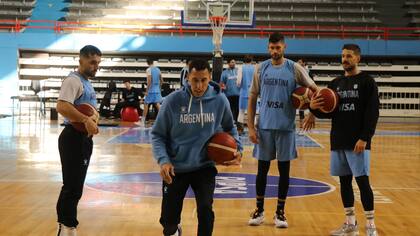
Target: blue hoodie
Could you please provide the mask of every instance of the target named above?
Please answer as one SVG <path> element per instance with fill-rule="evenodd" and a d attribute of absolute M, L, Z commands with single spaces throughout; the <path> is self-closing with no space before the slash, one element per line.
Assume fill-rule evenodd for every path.
<path fill-rule="evenodd" d="M 214 162 L 208 159 L 206 155 L 206 146 L 208 141 L 215 133 L 224 131 L 230 133 L 235 139 L 238 145 L 238 150 L 242 152 L 242 148 L 234 122 L 229 103 L 225 95 L 221 93 L 219 85 L 211 81 L 205 94 L 201 97 L 194 97 L 191 92 L 191 89 L 189 85 L 172 93 L 165 98 L 156 120 L 152 129 L 152 146 L 153 154 L 159 165 L 170 163 L 174 166 L 175 172 L 181 173 L 193 171 L 210 166 L 214 166 Z"/>

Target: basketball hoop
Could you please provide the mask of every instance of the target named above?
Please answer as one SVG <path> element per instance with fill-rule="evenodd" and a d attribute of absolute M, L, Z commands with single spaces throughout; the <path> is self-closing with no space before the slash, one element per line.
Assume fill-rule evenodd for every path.
<path fill-rule="evenodd" d="M 211 27 L 213 32 L 213 39 L 212 41 L 214 45 L 214 54 L 217 58 L 218 55 L 220 58 L 223 52 L 221 48 L 223 32 L 227 22 L 227 17 L 221 16 L 210 16 L 209 19 L 211 23 Z"/>

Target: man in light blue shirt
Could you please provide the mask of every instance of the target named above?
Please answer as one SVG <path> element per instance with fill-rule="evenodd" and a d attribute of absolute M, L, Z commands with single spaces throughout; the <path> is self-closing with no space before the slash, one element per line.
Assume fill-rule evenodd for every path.
<path fill-rule="evenodd" d="M 228 68 L 226 69 L 222 72 L 220 84 L 227 98 L 228 98 L 231 110 L 235 123 L 237 123 L 237 121 L 239 110 L 239 96 L 240 92 L 237 83 L 238 74 L 238 70 L 239 69 L 235 68 L 236 63 L 234 59 L 232 58 L 231 58 L 227 60 L 228 64 Z"/>

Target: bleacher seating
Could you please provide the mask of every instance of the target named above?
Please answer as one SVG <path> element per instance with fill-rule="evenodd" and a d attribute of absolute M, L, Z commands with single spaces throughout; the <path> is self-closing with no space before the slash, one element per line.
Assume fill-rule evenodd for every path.
<path fill-rule="evenodd" d="M 369 61 L 360 63 L 360 69 L 370 74 L 378 83 L 381 102 L 381 116 L 420 116 L 420 79 L 418 75 L 420 71 L 420 65 L 410 65 L 394 64 L 390 62 L 382 62 Z M 58 97 L 58 93 L 61 85 L 61 80 L 71 71 L 75 70 L 78 65 L 78 59 L 77 54 L 73 54 L 33 52 L 28 52 L 22 51 L 19 59 L 20 95 L 30 95 L 34 93 L 29 89 L 30 83 L 30 79 L 38 79 L 43 81 L 41 95 L 48 101 L 53 101 Z M 97 91 L 97 95 L 99 102 L 103 97 L 109 81 L 115 81 L 120 89 L 123 87 L 122 80 L 125 78 L 130 78 L 134 87 L 145 89 L 147 63 L 144 56 L 127 55 L 119 53 L 112 55 L 104 55 L 96 79 L 91 82 Z M 308 64 L 318 85 L 324 86 L 330 81 L 343 73 L 342 68 L 340 63 L 336 61 L 329 61 L 325 59 L 318 61 L 314 57 Z M 172 90 L 179 88 L 179 74 L 184 65 L 183 58 L 170 57 L 164 56 L 156 56 L 155 65 L 161 68 L 163 78 Z M 116 104 L 118 97 L 118 93 L 112 99 L 112 104 Z M 46 107 L 53 106 L 55 102 L 47 103 Z"/>
<path fill-rule="evenodd" d="M 344 1 L 324 0 L 320 1 L 310 0 L 290 0 L 286 1 L 254 0 L 254 7 L 257 26 L 263 26 L 274 27 L 270 30 L 281 30 L 275 26 L 290 26 L 289 30 L 294 31 L 296 26 L 306 26 L 310 25 L 323 26 L 342 26 L 375 27 L 381 26 L 382 22 L 377 17 L 378 13 L 375 7 L 376 1 Z M 60 20 L 64 21 L 79 22 L 83 27 L 83 22 L 89 21 L 91 26 L 96 26 L 102 30 L 109 32 L 118 31 L 122 28 L 129 32 L 138 32 L 135 30 L 157 28 L 173 28 L 181 23 L 180 11 L 184 8 L 184 0 L 157 1 L 152 4 L 148 1 L 142 0 L 132 1 L 124 0 L 120 1 L 114 0 L 98 0 L 94 1 L 80 0 L 72 0 L 68 7 L 62 10 L 67 11 L 67 15 Z M 238 20 L 247 15 L 248 9 L 246 4 L 242 5 L 235 5 L 231 10 L 231 20 Z M 189 11 L 198 16 L 205 17 L 206 11 L 197 1 L 197 8 Z M 367 31 L 362 29 L 349 29 L 350 32 Z M 316 29 L 313 31 L 336 31 L 334 30 Z M 381 32 L 381 30 L 374 29 L 375 32 Z M 71 26 L 71 33 L 75 29 Z M 281 28 L 282 31 L 287 29 Z"/>
<path fill-rule="evenodd" d="M 300 0 L 278 1 L 269 1 L 257 0 L 255 3 L 255 11 L 259 19 L 257 19 L 257 25 L 265 25 L 268 20 L 276 20 L 270 24 L 271 26 L 280 25 L 286 25 L 292 23 L 295 25 L 336 25 L 359 26 L 378 26 L 381 22 L 376 18 L 377 12 L 375 9 L 376 2 L 372 1 L 328 1 Z"/>
<path fill-rule="evenodd" d="M 34 52 L 29 52 L 21 51 L 19 61 L 19 76 L 20 96 L 32 95 L 34 93 L 27 88 L 30 84 L 31 80 L 42 80 L 42 96 L 48 100 L 55 100 L 58 96 L 61 84 L 61 80 L 67 76 L 71 71 L 75 71 L 78 66 L 78 58 L 77 54 L 73 54 Z M 97 93 L 99 102 L 103 98 L 109 81 L 115 81 L 120 89 L 124 87 L 122 81 L 129 77 L 135 87 L 144 89 L 146 86 L 146 70 L 148 66 L 146 62 L 147 58 L 139 56 L 115 55 L 104 55 L 95 79 L 92 83 Z M 161 69 L 163 80 L 170 85 L 168 86 L 173 90 L 179 87 L 179 74 L 181 70 L 185 65 L 182 59 L 160 58 L 154 64 Z M 116 104 L 118 97 L 117 93 L 113 98 L 112 103 Z"/>
<path fill-rule="evenodd" d="M 420 25 L 420 1 L 407 1 L 406 0 L 405 5 L 407 8 L 407 14 L 411 17 L 411 21 L 410 22 L 411 26 L 419 27 Z"/>
<path fill-rule="evenodd" d="M 31 17 L 34 6 L 35 6 L 36 0 L 0 0 L 0 32 L 11 32 L 18 31 L 20 32 L 24 30 L 27 22 L 19 22 L 19 24 L 15 21 L 22 20 L 27 20 Z M 19 28 L 14 26 L 19 25 Z"/>
<path fill-rule="evenodd" d="M 150 28 L 150 25 L 154 24 L 165 25 L 169 28 L 173 25 L 180 23 L 180 12 L 183 8 L 183 0 L 171 1 L 157 1 L 152 3 L 149 1 L 130 1 L 126 0 L 104 1 L 96 1 L 74 0 L 62 11 L 67 11 L 67 15 L 60 20 L 64 21 L 83 22 L 90 21 L 94 22 L 107 30 L 112 31 L 113 25 L 116 25 L 120 28 L 133 29 Z"/>

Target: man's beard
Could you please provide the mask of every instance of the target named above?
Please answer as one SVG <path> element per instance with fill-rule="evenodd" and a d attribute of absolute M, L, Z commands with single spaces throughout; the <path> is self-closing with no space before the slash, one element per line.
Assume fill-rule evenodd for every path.
<path fill-rule="evenodd" d="M 95 76 L 96 72 L 86 71 L 84 71 L 84 74 L 90 78 L 96 77 Z"/>
<path fill-rule="evenodd" d="M 348 72 L 354 70 L 355 66 L 351 66 L 348 64 L 343 64 L 343 65 L 343 69 Z M 344 66 L 345 65 L 347 65 L 347 67 Z"/>
<path fill-rule="evenodd" d="M 274 60 L 278 60 L 281 59 L 282 55 L 283 54 L 275 54 L 270 57 Z"/>

